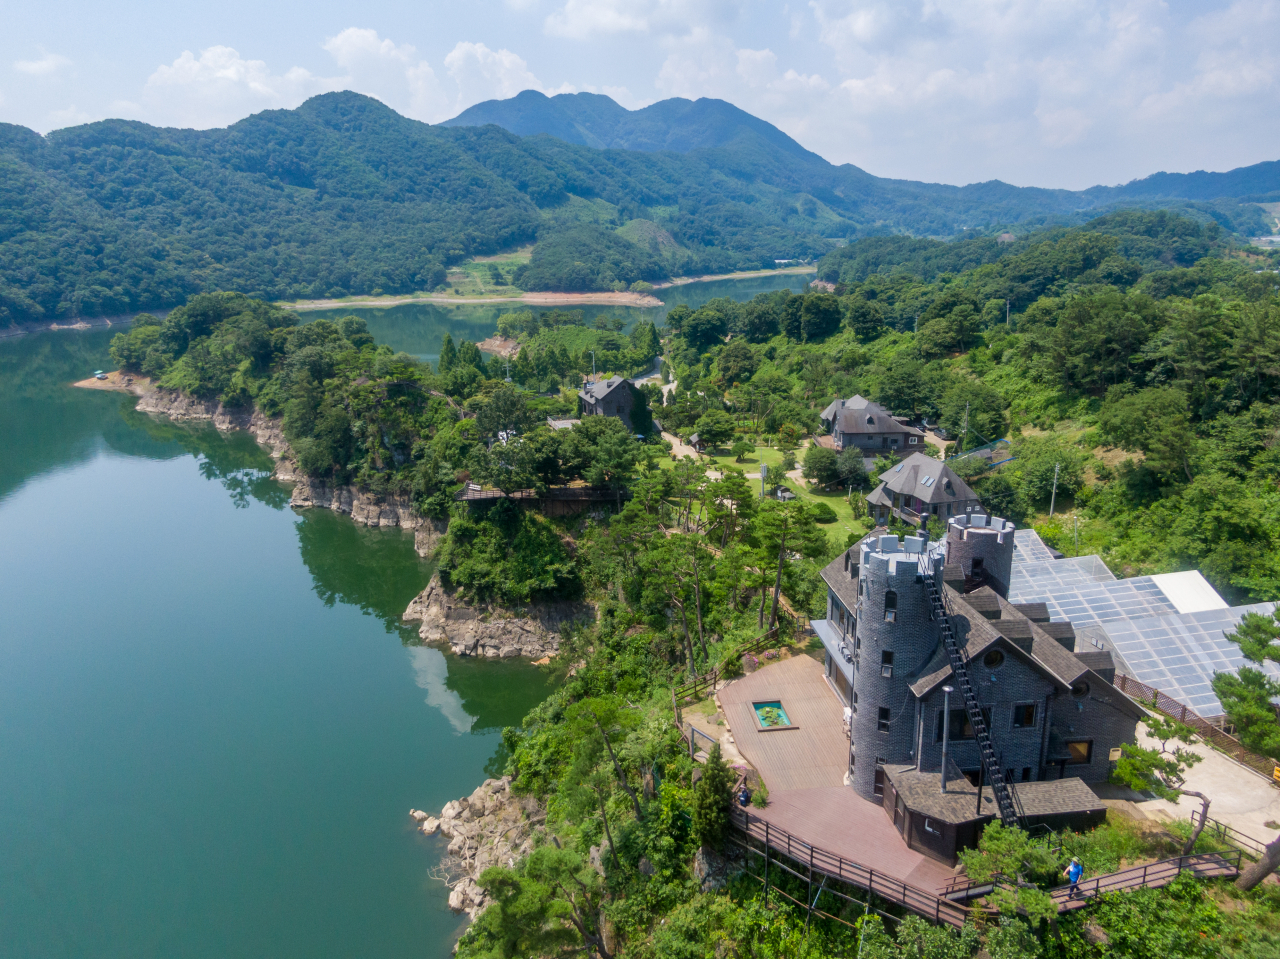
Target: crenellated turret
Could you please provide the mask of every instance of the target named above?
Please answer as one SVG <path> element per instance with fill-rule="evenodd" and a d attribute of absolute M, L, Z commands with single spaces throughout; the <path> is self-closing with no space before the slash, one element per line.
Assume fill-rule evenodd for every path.
<path fill-rule="evenodd" d="M 914 762 L 916 727 L 915 700 L 908 688 L 938 646 L 939 628 L 932 618 L 927 594 L 922 585 L 920 558 L 925 553 L 930 574 L 941 584 L 943 545 L 931 543 L 926 536 L 897 537 L 890 534 L 867 540 L 861 545 L 855 658 L 853 736 L 855 755 L 852 785 L 862 796 L 876 800 L 877 765 Z"/>
<path fill-rule="evenodd" d="M 989 586 L 1002 597 L 1008 597 L 1013 558 L 1015 526 L 1012 522 L 996 517 L 990 517 L 980 514 L 952 517 L 947 524 L 947 566 L 960 566 L 967 583 L 977 582 Z"/>

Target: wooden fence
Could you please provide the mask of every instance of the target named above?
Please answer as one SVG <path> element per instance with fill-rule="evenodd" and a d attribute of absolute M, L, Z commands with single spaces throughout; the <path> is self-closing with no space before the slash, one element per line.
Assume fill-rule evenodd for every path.
<path fill-rule="evenodd" d="M 1216 853 L 1182 856 L 1080 881 L 1073 892 L 1069 883 L 1050 892 L 1060 912 L 1079 908 L 1092 899 L 1108 893 L 1167 886 L 1183 872 L 1189 872 L 1198 878 L 1233 877 L 1239 874 L 1242 852 L 1220 854 Z"/>
<path fill-rule="evenodd" d="M 818 893 L 825 891 L 848 902 L 857 901 L 825 884 L 828 880 L 861 888 L 888 902 L 894 903 L 933 921 L 960 928 L 975 910 L 963 906 L 815 846 L 735 806 L 732 811 L 732 821 L 741 840 L 736 843 L 746 851 L 749 874 L 753 855 L 763 860 L 763 875 L 754 877 L 763 882 L 766 899 L 778 869 L 808 884 L 806 902 L 798 904 L 809 912 L 840 921 L 844 920 L 816 908 L 818 897 L 814 897 L 815 877 L 819 880 Z M 776 890 L 791 900 L 795 898 Z"/>
<path fill-rule="evenodd" d="M 1189 707 L 1158 690 L 1124 675 L 1117 675 L 1115 684 L 1118 689 L 1136 699 L 1152 704 L 1161 712 L 1193 728 L 1198 735 L 1235 760 L 1270 780 L 1276 785 L 1280 785 L 1280 765 L 1275 760 L 1253 752 L 1245 747 L 1235 738 L 1199 715 Z"/>
<path fill-rule="evenodd" d="M 686 702 L 698 702 L 715 692 L 722 678 L 718 667 L 713 667 L 709 672 L 695 677 L 688 682 L 675 688 L 673 695 L 674 702 L 678 704 Z M 736 648 L 732 655 L 736 657 L 761 652 L 777 645 L 779 638 L 779 627 L 775 626 L 757 638 Z"/>

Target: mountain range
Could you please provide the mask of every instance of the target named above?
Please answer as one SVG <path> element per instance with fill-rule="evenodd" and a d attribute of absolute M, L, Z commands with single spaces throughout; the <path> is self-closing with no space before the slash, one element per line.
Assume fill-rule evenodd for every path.
<path fill-rule="evenodd" d="M 537 242 L 521 284 L 530 289 L 610 289 L 639 279 L 770 266 L 778 259 L 814 258 L 851 239 L 895 233 L 938 237 L 1073 224 L 1119 206 L 1171 207 L 1245 235 L 1267 230 L 1259 202 L 1280 197 L 1280 163 L 1266 163 L 1224 173 L 1159 174 L 1118 187 L 1071 191 L 1016 187 L 996 181 L 960 187 L 880 178 L 849 164 L 832 165 L 766 122 L 718 99 L 666 100 L 634 112 L 593 93 L 547 97 L 528 90 L 509 100 L 480 103 L 445 124 L 431 125 L 403 117 L 375 99 L 349 92 L 318 95 L 296 109 L 261 112 L 223 129 L 194 131 L 110 119 L 41 135 L 22 127 L 0 123 L 0 325 L 174 306 L 200 290 L 233 289 L 270 299 L 411 292 L 443 283 L 446 267 L 465 258 Z"/>

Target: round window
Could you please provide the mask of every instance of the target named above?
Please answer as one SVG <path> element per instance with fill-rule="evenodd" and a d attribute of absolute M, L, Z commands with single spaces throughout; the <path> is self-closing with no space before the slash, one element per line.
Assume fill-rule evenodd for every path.
<path fill-rule="evenodd" d="M 983 666 L 988 669 L 995 669 L 1002 665 L 1005 657 L 1003 652 L 997 649 L 994 649 L 987 652 L 983 658 Z"/>
<path fill-rule="evenodd" d="M 1072 696 L 1078 699 L 1086 696 L 1090 693 L 1090 688 L 1087 682 L 1080 681 L 1071 686 L 1071 692 Z"/>

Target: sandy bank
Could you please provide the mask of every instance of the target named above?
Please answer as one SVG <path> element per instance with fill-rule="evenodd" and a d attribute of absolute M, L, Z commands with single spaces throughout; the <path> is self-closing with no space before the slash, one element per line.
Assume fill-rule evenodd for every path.
<path fill-rule="evenodd" d="M 401 305 L 419 303 L 463 305 L 480 305 L 510 303 L 520 303 L 532 306 L 614 305 L 632 307 L 658 307 L 663 305 L 662 301 L 647 294 L 627 292 L 567 293 L 531 293 L 514 296 L 489 296 L 475 297 L 440 294 L 423 294 L 395 297 L 391 296 L 330 300 L 313 300 L 276 304 L 283 308 L 298 311 L 328 310 L 346 308 L 388 308 Z"/>
<path fill-rule="evenodd" d="M 152 391 L 153 387 L 149 378 L 131 375 L 118 370 L 107 373 L 105 380 L 92 377 L 70 384 L 74 387 L 94 390 L 120 392 L 131 394 L 140 397 Z"/>
<path fill-rule="evenodd" d="M 705 275 L 694 277 L 680 277 L 654 284 L 654 289 L 662 289 L 694 283 L 727 280 L 737 280 L 755 278 L 783 274 L 804 274 L 816 272 L 816 266 L 802 266 L 771 270 L 762 270 L 713 275 Z"/>

